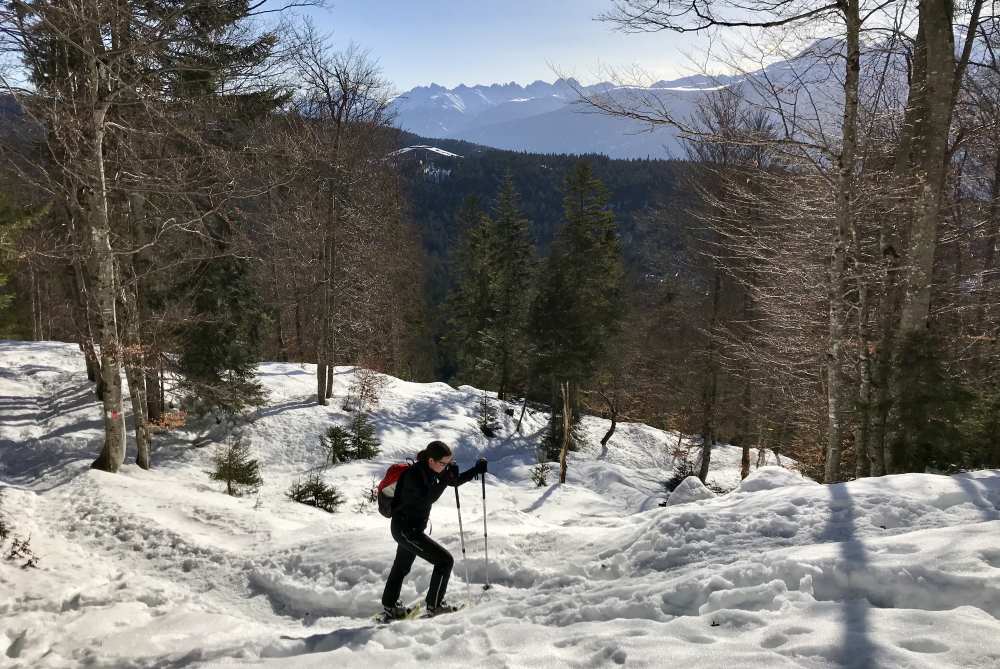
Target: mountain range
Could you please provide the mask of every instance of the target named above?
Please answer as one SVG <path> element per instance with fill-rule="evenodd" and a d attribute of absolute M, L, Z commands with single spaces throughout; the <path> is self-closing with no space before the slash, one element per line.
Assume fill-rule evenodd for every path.
<path fill-rule="evenodd" d="M 683 150 L 673 128 L 660 128 L 650 131 L 648 125 L 629 119 L 616 118 L 597 113 L 580 101 L 579 91 L 588 94 L 613 94 L 621 89 L 607 82 L 584 86 L 572 79 L 559 79 L 552 83 L 537 81 L 526 86 L 514 83 L 470 86 L 462 85 L 449 89 L 436 84 L 417 87 L 396 98 L 393 107 L 399 127 L 422 137 L 459 139 L 496 148 L 537 153 L 604 154 L 613 158 L 674 158 L 683 156 Z M 672 81 L 659 81 L 643 91 L 653 91 L 677 113 L 688 114 L 704 91 L 719 89 L 720 81 L 696 75 Z"/>
<path fill-rule="evenodd" d="M 711 77 L 699 75 L 655 83 L 648 87 L 621 86 L 606 82 L 585 86 L 570 78 L 549 83 L 538 81 L 524 87 L 515 83 L 446 88 L 435 84 L 417 87 L 397 97 L 393 104 L 397 126 L 423 137 L 458 139 L 496 148 L 537 153 L 604 154 L 612 158 L 682 158 L 686 155 L 676 129 L 603 114 L 581 101 L 581 95 L 606 97 L 627 108 L 661 118 L 664 112 L 682 122 L 690 120 L 700 100 L 712 91 L 737 85 L 750 105 L 764 111 L 775 126 L 792 136 L 830 145 L 839 141 L 843 94 L 842 74 L 845 44 L 841 39 L 827 38 L 816 41 L 794 55 L 741 75 Z M 899 109 L 905 102 L 907 62 L 903 54 L 871 44 L 862 51 L 862 87 L 873 85 L 887 76 L 898 99 L 890 102 Z"/>

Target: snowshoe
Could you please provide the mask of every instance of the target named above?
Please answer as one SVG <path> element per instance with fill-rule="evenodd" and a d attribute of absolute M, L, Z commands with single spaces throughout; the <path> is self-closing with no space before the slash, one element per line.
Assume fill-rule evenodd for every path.
<path fill-rule="evenodd" d="M 425 613 L 420 617 L 425 618 L 431 618 L 436 616 L 455 612 L 461 609 L 462 606 L 451 605 L 444 602 L 441 602 L 438 606 L 432 607 L 428 606 Z"/>
<path fill-rule="evenodd" d="M 401 602 L 397 602 L 396 606 L 388 607 L 384 607 L 383 612 L 375 616 L 376 621 L 383 624 L 415 617 L 419 614 L 420 610 L 419 604 L 412 607 L 403 606 Z"/>

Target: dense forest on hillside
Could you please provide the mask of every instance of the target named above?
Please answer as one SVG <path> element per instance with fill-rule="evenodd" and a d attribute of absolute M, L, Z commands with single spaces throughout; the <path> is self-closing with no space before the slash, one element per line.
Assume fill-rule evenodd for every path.
<path fill-rule="evenodd" d="M 510 175 L 539 256 L 545 256 L 563 220 L 564 181 L 575 165 L 584 160 L 609 191 L 609 210 L 613 212 L 628 275 L 635 285 L 661 279 L 665 274 L 689 273 L 683 262 L 684 249 L 690 244 L 691 230 L 685 230 L 686 213 L 695 200 L 684 176 L 691 173 L 684 161 L 613 160 L 601 155 L 569 156 L 503 151 L 456 140 L 420 138 L 401 132 L 401 146 L 433 146 L 461 156 L 456 158 L 418 150 L 402 155 L 398 161 L 408 199 L 407 212 L 420 232 L 426 254 L 428 300 L 438 339 L 444 326 L 442 307 L 449 291 L 454 287 L 453 254 L 461 240 L 460 210 L 469 197 L 476 198 L 486 211 L 495 206 L 504 177 Z M 448 360 L 439 358 L 438 375 L 449 379 L 454 368 Z M 663 212 L 673 210 L 673 216 L 665 218 Z"/>

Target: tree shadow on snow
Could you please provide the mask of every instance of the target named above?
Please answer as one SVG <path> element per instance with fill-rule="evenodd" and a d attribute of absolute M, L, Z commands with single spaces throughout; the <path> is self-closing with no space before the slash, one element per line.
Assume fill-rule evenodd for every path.
<path fill-rule="evenodd" d="M 351 627 L 339 629 L 326 633 L 316 634 L 305 637 L 280 636 L 282 641 L 295 641 L 300 643 L 290 645 L 290 647 L 276 649 L 272 648 L 265 651 L 261 656 L 268 657 L 286 657 L 311 653 L 330 652 L 344 647 L 354 650 L 362 650 L 381 627 L 377 625 L 371 624 L 361 627 Z"/>
<path fill-rule="evenodd" d="M 299 409 L 305 409 L 320 406 L 316 401 L 315 396 L 307 397 L 288 400 L 279 404 L 269 406 L 257 410 L 254 414 L 255 419 L 272 416 Z"/>
<path fill-rule="evenodd" d="M 992 494 L 986 487 L 981 485 L 967 474 L 958 474 L 950 477 L 972 501 L 983 521 L 990 521 L 1000 519 L 1000 491 Z"/>
<path fill-rule="evenodd" d="M 548 486 L 544 493 L 527 508 L 522 511 L 524 513 L 531 513 L 539 509 L 555 491 L 559 487 L 558 483 Z"/>
<path fill-rule="evenodd" d="M 841 647 L 834 649 L 833 659 L 840 666 L 852 669 L 873 669 L 880 666 L 877 649 L 871 637 L 870 611 L 872 604 L 867 598 L 867 592 L 848 589 L 831 598 L 840 603 L 844 629 L 841 638 Z M 869 560 L 866 547 L 857 536 L 857 529 L 854 506 L 849 490 L 845 484 L 834 484 L 829 486 L 830 494 L 830 516 L 826 527 L 819 539 L 838 543 L 844 572 L 866 572 L 869 568 Z"/>

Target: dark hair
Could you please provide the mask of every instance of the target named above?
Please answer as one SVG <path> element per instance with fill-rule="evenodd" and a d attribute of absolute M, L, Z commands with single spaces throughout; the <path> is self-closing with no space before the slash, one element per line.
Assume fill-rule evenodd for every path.
<path fill-rule="evenodd" d="M 425 462 L 430 459 L 438 461 L 444 458 L 452 455 L 452 451 L 448 445 L 441 441 L 436 440 L 429 443 L 426 448 L 420 451 L 417 455 L 417 460 L 421 462 Z"/>

